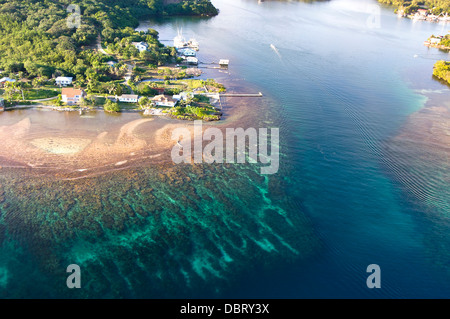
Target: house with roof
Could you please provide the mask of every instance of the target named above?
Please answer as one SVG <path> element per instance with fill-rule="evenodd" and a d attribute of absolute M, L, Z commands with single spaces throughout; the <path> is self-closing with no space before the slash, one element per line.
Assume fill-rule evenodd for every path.
<path fill-rule="evenodd" d="M 59 76 L 61 77 L 57 77 L 55 80 L 56 85 L 60 86 L 64 86 L 71 85 L 73 81 L 73 77 L 65 77 Z"/>
<path fill-rule="evenodd" d="M 124 94 L 120 96 L 116 96 L 116 100 L 118 100 L 120 102 L 133 103 L 137 103 L 138 101 L 138 95 L 130 94 Z"/>
<path fill-rule="evenodd" d="M 185 62 L 186 60 L 186 63 L 193 65 L 197 65 L 198 63 L 198 59 L 195 57 L 186 57 Z"/>
<path fill-rule="evenodd" d="M 63 88 L 61 94 L 61 98 L 63 102 L 69 105 L 74 105 L 79 103 L 81 99 L 81 98 L 85 98 L 87 95 L 85 91 L 81 89 L 67 88 Z"/>
<path fill-rule="evenodd" d="M 0 87 L 5 87 L 3 86 L 7 83 L 13 83 L 17 81 L 14 79 L 8 78 L 10 77 L 4 77 L 0 79 Z"/>
<path fill-rule="evenodd" d="M 179 101 L 175 99 L 170 96 L 164 95 L 158 95 L 152 98 L 152 102 L 157 106 L 174 107 L 178 102 Z"/>
<path fill-rule="evenodd" d="M 152 89 L 158 92 L 158 95 L 163 95 L 165 92 L 165 88 L 163 87 L 153 87 Z"/>
<path fill-rule="evenodd" d="M 229 60 L 227 59 L 220 59 L 219 64 L 221 68 L 228 68 L 229 64 Z"/>
<path fill-rule="evenodd" d="M 428 10 L 424 9 L 418 9 L 417 12 L 422 16 L 426 16 L 428 12 Z"/>
<path fill-rule="evenodd" d="M 196 51 L 193 50 L 188 48 L 184 48 L 186 49 L 179 49 L 178 52 L 179 55 L 187 57 L 189 56 L 194 57 L 196 56 Z"/>
<path fill-rule="evenodd" d="M 148 45 L 148 44 L 142 41 L 140 42 L 132 42 L 132 46 L 133 45 L 140 51 L 138 52 L 147 51 L 149 46 Z"/>
<path fill-rule="evenodd" d="M 176 95 L 173 95 L 173 99 L 180 101 L 181 100 L 187 101 L 189 98 L 193 98 L 194 96 L 195 95 L 191 92 L 182 92 Z"/>

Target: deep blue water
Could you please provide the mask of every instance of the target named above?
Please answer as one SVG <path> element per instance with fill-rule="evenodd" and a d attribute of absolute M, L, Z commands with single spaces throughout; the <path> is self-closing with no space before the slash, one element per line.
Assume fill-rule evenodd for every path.
<path fill-rule="evenodd" d="M 313 222 L 314 228 L 323 244 L 323 250 L 312 260 L 277 269 L 269 274 L 258 274 L 247 284 L 228 292 L 228 297 L 394 297 L 448 297 L 450 276 L 446 265 L 438 266 L 428 252 L 427 237 L 434 237 L 433 232 L 448 233 L 448 224 L 438 220 L 448 218 L 449 205 L 432 210 L 441 226 L 430 227 L 428 219 L 424 217 L 426 208 L 406 196 L 407 191 L 388 174 L 390 161 L 383 152 L 383 144 L 400 131 L 408 116 L 422 108 L 427 100 L 414 89 L 443 89 L 448 100 L 449 89 L 431 78 L 432 66 L 436 60 L 448 58 L 448 54 L 424 47 L 421 43 L 432 34 L 445 34 L 446 26 L 397 18 L 391 8 L 378 7 L 375 1 L 355 1 L 339 0 L 322 3 L 267 1 L 259 4 L 255 1 L 216 1 L 222 14 L 206 23 L 179 19 L 153 26 L 161 31 L 161 38 L 165 39 L 182 27 L 185 34 L 194 35 L 203 44 L 201 49 L 216 58 L 231 58 L 230 73 L 256 86 L 274 101 L 270 112 L 277 114 L 288 158 L 282 163 L 290 167 L 289 175 L 295 186 L 289 190 L 291 201 L 302 203 Z M 379 264 L 382 271 L 382 289 L 372 291 L 365 286 L 366 268 L 370 264 Z M 376 7 L 380 9 L 379 28 L 369 28 L 367 22 Z M 439 253 L 448 254 L 448 245 Z M 277 47 L 278 54 L 270 45 Z"/>

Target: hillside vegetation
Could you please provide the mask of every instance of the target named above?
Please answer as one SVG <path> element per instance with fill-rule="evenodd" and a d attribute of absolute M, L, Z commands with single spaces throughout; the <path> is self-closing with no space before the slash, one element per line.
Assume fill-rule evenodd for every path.
<path fill-rule="evenodd" d="M 442 60 L 437 62 L 436 62 L 434 66 L 433 75 L 440 79 L 444 80 L 445 81 L 449 84 L 450 84 L 450 62 L 447 62 Z"/>
<path fill-rule="evenodd" d="M 410 14 L 416 11 L 422 7 L 429 9 L 432 9 L 433 14 L 439 14 L 443 12 L 450 12 L 450 0 L 425 0 L 421 1 L 413 0 L 415 1 L 407 0 L 377 0 L 381 3 L 392 5 L 398 8 L 403 8 L 406 14 Z"/>
<path fill-rule="evenodd" d="M 148 41 L 151 45 L 150 51 L 146 58 L 149 62 L 158 65 L 171 58 L 172 52 L 158 41 L 158 33 L 151 29 L 148 34 L 133 31 L 139 20 L 149 16 L 174 15 L 217 15 L 217 9 L 207 0 L 184 0 L 179 3 L 175 2 L 165 5 L 165 0 L 51 0 L 32 1 L 28 0 L 0 0 L 0 68 L 3 72 L 2 76 L 15 75 L 32 79 L 36 77 L 49 78 L 55 75 L 76 76 L 77 80 L 84 82 L 92 78 L 105 76 L 107 72 L 100 67 L 108 58 L 94 52 L 89 48 L 95 48 L 97 36 L 101 35 L 106 43 L 117 43 L 125 53 L 132 56 L 137 54 L 130 45 L 131 41 Z M 75 28 L 70 28 L 67 22 L 69 15 L 73 14 L 66 11 L 69 5 L 79 5 L 81 16 L 80 24 Z"/>

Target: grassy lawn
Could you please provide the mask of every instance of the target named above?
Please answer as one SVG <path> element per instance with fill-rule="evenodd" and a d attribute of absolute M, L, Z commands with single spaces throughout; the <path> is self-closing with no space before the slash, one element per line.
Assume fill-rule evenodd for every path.
<path fill-rule="evenodd" d="M 138 103 L 130 103 L 122 102 L 118 102 L 118 104 L 121 110 L 136 110 L 141 108 L 136 104 Z"/>

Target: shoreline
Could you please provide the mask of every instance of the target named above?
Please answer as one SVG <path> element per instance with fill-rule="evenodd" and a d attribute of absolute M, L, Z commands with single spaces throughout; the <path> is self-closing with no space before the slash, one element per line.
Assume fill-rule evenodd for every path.
<path fill-rule="evenodd" d="M 53 110 L 53 107 L 27 106 L 10 111 L 30 110 L 30 115 L 22 112 L 17 121 L 13 121 L 15 114 L 9 117 L 9 125 L 0 124 L 0 139 L 5 141 L 0 151 L 0 170 L 23 170 L 27 176 L 46 176 L 59 179 L 78 179 L 94 177 L 114 171 L 136 167 L 169 166 L 174 165 L 171 159 L 171 151 L 177 142 L 171 139 L 173 130 L 180 128 L 188 128 L 193 136 L 193 122 L 189 121 L 173 119 L 168 116 L 135 116 L 136 112 L 129 112 L 117 113 L 116 120 L 110 121 L 109 116 L 115 115 L 101 112 L 98 120 L 105 128 L 98 128 L 98 132 L 88 131 L 81 127 L 75 131 L 64 128 L 60 129 L 51 125 L 42 130 L 40 123 L 35 123 L 34 118 L 40 118 L 39 111 L 43 109 Z M 252 117 L 247 99 L 226 98 L 222 101 L 227 113 L 224 120 L 211 122 L 203 121 L 203 129 L 213 126 L 223 130 L 230 125 L 238 126 Z M 59 110 L 48 120 L 52 123 L 58 123 L 62 120 L 67 121 L 76 126 L 83 116 L 79 116 L 73 112 L 63 112 Z M 90 123 L 88 119 L 84 119 L 85 123 Z M 92 124 L 86 124 L 94 130 Z"/>

